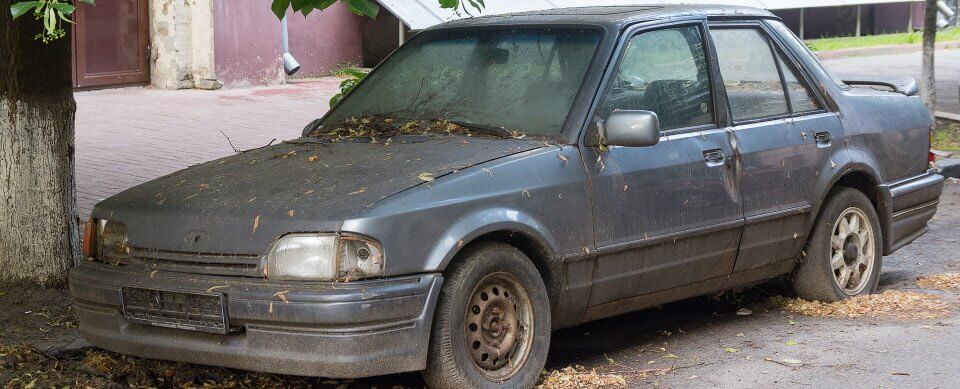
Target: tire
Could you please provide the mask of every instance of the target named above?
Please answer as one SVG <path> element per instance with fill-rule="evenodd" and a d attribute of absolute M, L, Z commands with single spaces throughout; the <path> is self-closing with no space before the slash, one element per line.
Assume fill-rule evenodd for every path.
<path fill-rule="evenodd" d="M 543 281 L 533 263 L 515 247 L 500 243 L 483 243 L 466 249 L 445 272 L 446 281 L 441 290 L 435 315 L 426 368 L 422 374 L 429 386 L 435 388 L 530 388 L 536 384 L 545 365 L 551 334 L 551 318 L 549 298 Z"/>
<path fill-rule="evenodd" d="M 873 293 L 877 287 L 882 265 L 882 234 L 877 214 L 870 200 L 861 192 L 850 188 L 842 187 L 831 191 L 815 223 L 805 249 L 806 255 L 796 267 L 791 279 L 796 295 L 804 299 L 826 302 L 835 302 L 855 296 Z"/>

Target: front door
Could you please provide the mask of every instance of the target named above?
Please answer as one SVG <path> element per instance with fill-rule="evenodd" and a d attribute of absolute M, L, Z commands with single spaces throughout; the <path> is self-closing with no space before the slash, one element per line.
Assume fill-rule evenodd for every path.
<path fill-rule="evenodd" d="M 95 6 L 81 1 L 75 2 L 76 8 L 74 16 L 73 52 L 74 84 L 76 88 L 144 84 L 149 83 L 149 43 L 148 0 L 97 0 Z"/>
<path fill-rule="evenodd" d="M 734 125 L 733 132 L 739 156 L 741 189 L 746 224 L 735 271 L 747 270 L 795 259 L 805 242 L 808 216 L 813 204 L 812 187 L 835 146 L 833 139 L 841 139 L 842 127 L 837 114 L 823 110 L 824 106 L 796 65 L 770 37 L 767 31 L 759 23 L 718 23 L 711 26 L 710 30 Z"/>
<path fill-rule="evenodd" d="M 590 302 L 603 316 L 630 311 L 643 305 L 643 298 L 630 298 L 730 274 L 734 265 L 743 222 L 741 202 L 730 161 L 733 153 L 726 130 L 718 126 L 718 111 L 710 71 L 710 60 L 704 40 L 704 26 L 698 22 L 642 31 L 630 38 L 596 115 L 598 122 L 615 110 L 648 110 L 658 114 L 662 132 L 659 144 L 647 147 L 584 148 L 593 192 L 597 257 Z"/>

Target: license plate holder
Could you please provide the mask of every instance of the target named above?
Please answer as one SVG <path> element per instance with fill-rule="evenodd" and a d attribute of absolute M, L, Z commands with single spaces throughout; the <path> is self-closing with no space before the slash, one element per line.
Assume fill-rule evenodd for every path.
<path fill-rule="evenodd" d="M 132 287 L 124 286 L 121 290 L 122 308 L 124 316 L 130 321 L 154 326 L 194 331 L 224 334 L 229 332 L 229 328 L 226 306 L 226 296 L 221 293 L 193 292 Z"/>

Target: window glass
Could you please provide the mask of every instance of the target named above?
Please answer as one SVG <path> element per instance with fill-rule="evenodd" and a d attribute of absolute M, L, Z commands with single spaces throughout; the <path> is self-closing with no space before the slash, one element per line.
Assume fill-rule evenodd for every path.
<path fill-rule="evenodd" d="M 617 74 L 601 108 L 605 117 L 616 110 L 642 110 L 653 111 L 658 115 L 661 129 L 667 130 L 713 123 L 713 103 L 711 94 L 705 50 L 699 28 L 692 26 L 646 32 L 632 38 L 626 49 Z"/>
<path fill-rule="evenodd" d="M 789 112 L 783 87 L 773 54 L 766 38 L 757 29 L 712 29 L 711 34 L 715 43 L 719 65 L 725 86 L 732 116 L 735 121 L 747 120 L 786 114 Z"/>
<path fill-rule="evenodd" d="M 352 118 L 369 114 L 409 120 L 446 120 L 498 127 L 534 134 L 559 133 L 576 97 L 600 39 L 599 30 L 584 28 L 484 28 L 432 30 L 417 34 L 387 59 L 325 117 L 322 124 L 324 128 L 336 128 Z"/>
<path fill-rule="evenodd" d="M 805 81 L 801 81 L 801 77 L 784 59 L 782 55 L 778 52 L 776 56 L 784 75 L 788 92 L 792 106 L 792 111 L 796 113 L 800 113 L 818 110 L 821 108 L 813 93 L 809 88 Z"/>

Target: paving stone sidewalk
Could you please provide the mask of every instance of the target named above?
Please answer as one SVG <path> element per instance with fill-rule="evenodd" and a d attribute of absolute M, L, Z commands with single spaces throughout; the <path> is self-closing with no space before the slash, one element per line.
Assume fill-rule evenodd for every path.
<path fill-rule="evenodd" d="M 76 143 L 78 202 L 80 217 L 85 219 L 97 202 L 122 190 L 195 164 L 226 156 L 234 153 L 227 136 L 238 150 L 266 145 L 273 139 L 280 141 L 297 137 L 305 125 L 328 110 L 328 99 L 337 92 L 339 79 L 330 77 L 270 87 L 213 91 L 193 90 L 157 90 L 141 87 L 77 92 Z"/>

